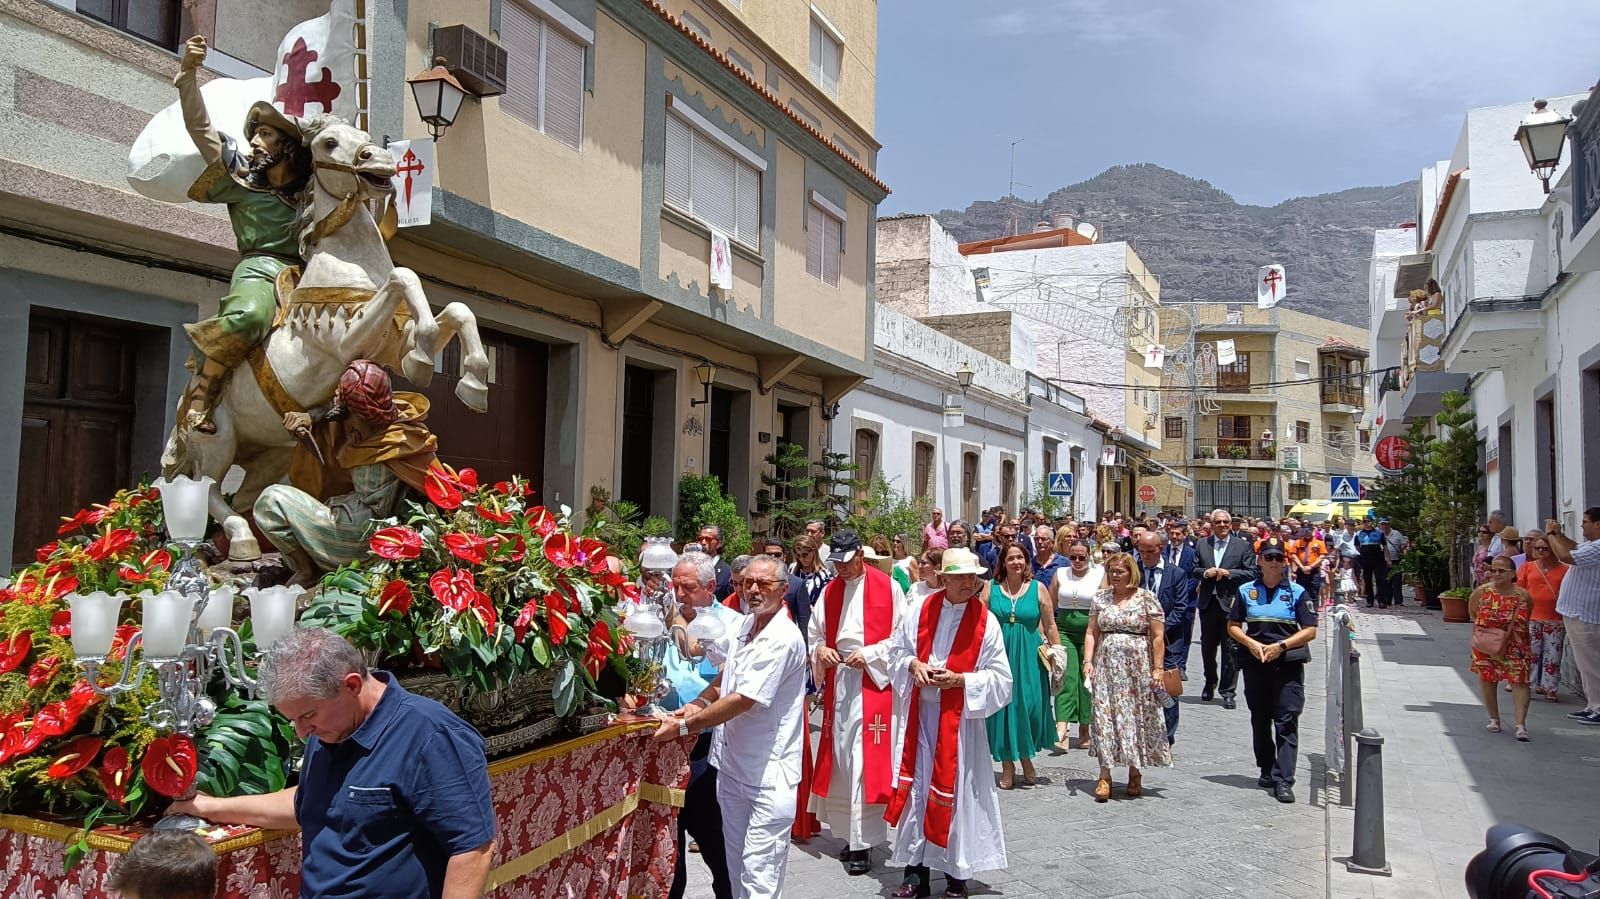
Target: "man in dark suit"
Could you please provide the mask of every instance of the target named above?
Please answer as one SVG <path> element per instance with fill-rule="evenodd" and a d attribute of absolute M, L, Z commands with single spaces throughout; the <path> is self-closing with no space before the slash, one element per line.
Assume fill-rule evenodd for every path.
<path fill-rule="evenodd" d="M 723 539 L 720 527 L 709 523 L 700 528 L 698 541 L 702 546 L 705 553 L 713 559 L 716 575 L 715 597 L 720 601 L 725 601 L 736 591 L 731 582 L 731 568 L 722 558 Z"/>
<path fill-rule="evenodd" d="M 762 554 L 778 560 L 783 566 L 788 579 L 788 587 L 785 594 L 784 601 L 792 619 L 805 635 L 811 612 L 811 604 L 809 596 L 805 589 L 804 580 L 789 572 L 785 560 L 785 551 L 783 541 L 775 539 L 768 539 L 762 545 Z"/>
<path fill-rule="evenodd" d="M 1166 636 L 1163 665 L 1167 669 L 1178 668 L 1178 646 L 1175 640 L 1179 639 L 1188 607 L 1189 597 L 1189 580 L 1177 565 L 1166 561 L 1163 554 L 1168 542 L 1159 531 L 1142 531 L 1136 542 L 1136 554 L 1142 586 L 1154 592 L 1164 612 L 1164 629 Z M 1169 745 L 1174 744 L 1179 715 L 1178 706 L 1174 703 L 1171 707 L 1163 709 Z"/>
<path fill-rule="evenodd" d="M 1201 571 L 1197 561 L 1197 546 L 1194 538 L 1188 535 L 1187 524 L 1180 519 L 1174 519 L 1167 524 L 1167 540 L 1162 552 L 1164 559 L 1177 566 L 1184 576 L 1187 584 L 1187 608 L 1178 632 L 1167 634 L 1167 646 L 1177 651 L 1177 667 L 1183 680 L 1187 680 L 1186 668 L 1193 634 L 1193 628 L 1197 607 L 1197 594 Z"/>
<path fill-rule="evenodd" d="M 1232 516 L 1226 509 L 1216 509 L 1211 516 L 1212 536 L 1199 543 L 1196 566 L 1201 571 L 1197 592 L 1198 615 L 1201 625 L 1205 685 L 1201 695 L 1202 701 L 1210 701 L 1216 692 L 1221 694 L 1224 709 L 1236 709 L 1237 665 L 1227 631 L 1228 614 L 1237 598 L 1239 588 L 1257 576 L 1255 554 L 1248 536 L 1232 533 Z"/>

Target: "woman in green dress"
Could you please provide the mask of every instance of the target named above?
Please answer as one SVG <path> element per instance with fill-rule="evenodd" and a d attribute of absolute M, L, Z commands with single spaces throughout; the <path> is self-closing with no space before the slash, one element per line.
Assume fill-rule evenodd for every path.
<path fill-rule="evenodd" d="M 985 721 L 992 755 L 1002 766 L 1000 789 L 1012 789 L 1015 782 L 1015 762 L 1021 762 L 1025 784 L 1032 785 L 1037 780 L 1032 757 L 1052 741 L 1052 712 L 1048 682 L 1037 651 L 1041 645 L 1057 646 L 1059 642 L 1051 598 L 1033 577 L 1028 553 L 1020 543 L 1008 544 L 1000 560 L 1004 576 L 990 587 L 989 606 L 1002 631 L 1013 682 L 1011 702 Z"/>
<path fill-rule="evenodd" d="M 1083 646 L 1093 599 L 1103 585 L 1104 569 L 1093 563 L 1092 550 L 1086 542 L 1080 540 L 1068 545 L 1063 553 L 1068 559 L 1071 567 L 1057 570 L 1053 585 L 1055 621 L 1067 656 L 1065 676 L 1054 703 L 1057 736 L 1056 749 L 1069 752 L 1068 725 L 1077 724 L 1079 747 L 1088 748 L 1088 731 L 1093 715 L 1091 700 L 1082 672 Z"/>

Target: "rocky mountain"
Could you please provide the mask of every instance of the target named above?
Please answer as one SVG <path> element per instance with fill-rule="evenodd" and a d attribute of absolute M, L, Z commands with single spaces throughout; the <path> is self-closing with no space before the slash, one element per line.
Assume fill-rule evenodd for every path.
<path fill-rule="evenodd" d="M 1034 224 L 1063 212 L 1099 228 L 1101 241 L 1128 241 L 1161 280 L 1163 300 L 1175 301 L 1200 297 L 1217 302 L 1254 302 L 1256 271 L 1263 264 L 1280 263 L 1286 267 L 1289 308 L 1352 324 L 1365 325 L 1368 319 L 1367 265 L 1374 228 L 1393 227 L 1414 217 L 1415 181 L 1386 187 L 1365 187 L 1289 200 L 1272 207 L 1243 205 L 1209 183 L 1153 164 L 1115 166 L 1088 180 L 1052 192 L 1042 200 L 1006 199 L 974 202 L 964 210 L 944 210 L 936 215 L 941 224 L 962 242 L 1010 234 L 1014 215 L 1019 232 L 1031 230 Z"/>

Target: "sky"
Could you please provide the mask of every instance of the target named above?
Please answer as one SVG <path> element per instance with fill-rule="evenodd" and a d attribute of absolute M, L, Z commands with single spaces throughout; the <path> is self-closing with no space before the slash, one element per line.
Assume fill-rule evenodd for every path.
<path fill-rule="evenodd" d="M 1600 0 L 966 0 L 878 0 L 877 138 L 882 144 L 877 172 L 894 189 L 879 213 L 931 212 L 1006 195 L 1013 139 L 1018 197 L 1035 199 L 1117 164 L 1151 162 L 1210 182 L 1243 203 L 1272 205 L 1293 197 L 1410 180 L 1426 164 L 1450 156 L 1467 109 L 1583 92 L 1600 77 Z"/>

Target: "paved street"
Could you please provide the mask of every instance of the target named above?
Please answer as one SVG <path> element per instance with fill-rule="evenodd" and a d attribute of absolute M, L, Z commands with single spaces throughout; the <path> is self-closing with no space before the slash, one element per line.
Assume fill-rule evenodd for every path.
<path fill-rule="evenodd" d="M 1470 624 L 1445 624 L 1439 615 L 1408 606 L 1392 612 L 1356 614 L 1357 646 L 1362 651 L 1364 722 L 1385 736 L 1386 840 L 1392 878 L 1348 874 L 1340 860 L 1350 855 L 1354 813 L 1335 807 L 1330 814 L 1332 897 L 1460 897 L 1466 862 L 1483 847 L 1483 832 L 1494 822 L 1517 822 L 1556 836 L 1592 852 L 1599 829 L 1600 728 L 1578 726 L 1563 717 L 1580 706 L 1578 700 L 1564 689 L 1560 704 L 1535 699 L 1527 721 L 1533 742 L 1520 745 L 1511 734 L 1511 696 L 1501 692 L 1502 734 L 1487 733 L 1475 678 L 1468 670 Z"/>
<path fill-rule="evenodd" d="M 1131 801 L 1118 795 L 1102 806 L 1090 796 L 1098 766 L 1082 749 L 1063 756 L 1042 755 L 1036 763 L 1045 783 L 1001 794 L 1010 868 L 980 875 L 972 884 L 975 895 L 1134 897 L 1324 897 L 1326 883 L 1324 810 L 1313 789 L 1312 763 L 1321 764 L 1323 652 L 1319 648 L 1308 676 L 1296 805 L 1279 804 L 1257 786 L 1243 698 L 1235 712 L 1199 701 L 1200 661 L 1197 646 L 1190 659 L 1190 696 L 1185 694 L 1174 768 L 1147 772 L 1144 797 Z M 900 871 L 887 869 L 879 852 L 872 877 L 848 877 L 836 857 L 843 844 L 825 834 L 791 850 L 785 897 L 798 899 L 881 894 L 899 882 Z M 690 853 L 689 898 L 709 899 L 711 893 L 704 866 Z"/>

